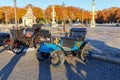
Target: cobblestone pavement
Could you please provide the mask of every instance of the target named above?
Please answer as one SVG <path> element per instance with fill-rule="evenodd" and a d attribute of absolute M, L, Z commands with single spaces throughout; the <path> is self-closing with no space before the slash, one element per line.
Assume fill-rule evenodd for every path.
<path fill-rule="evenodd" d="M 49 61 L 41 62 L 38 61 L 36 57 L 36 50 L 33 51 L 25 53 L 22 53 L 17 55 L 6 52 L 8 51 L 3 51 L 4 52 L 0 53 L 0 80 L 119 80 L 120 78 L 120 65 L 117 65 L 108 63 L 100 62 L 102 61 L 91 60 L 86 64 L 85 64 L 80 60 L 74 57 L 72 59 L 71 57 L 67 58 L 65 64 L 63 65 L 59 68 L 52 68 L 54 67 L 50 66 Z M 2 50 L 2 48 L 0 49 Z"/>
<path fill-rule="evenodd" d="M 116 57 L 120 58 L 120 27 L 105 27 L 101 26 L 103 27 L 94 27 L 96 28 L 85 27 L 87 28 L 87 32 L 86 39 L 89 40 L 90 46 L 91 46 L 95 49 L 93 53 L 101 55 Z M 59 28 L 56 29 L 56 28 L 53 29 L 49 27 L 49 28 L 46 29 L 51 30 L 52 33 L 58 33 L 60 29 L 61 30 L 62 30 L 61 28 L 57 29 Z M 70 27 L 68 27 L 67 26 L 66 31 L 69 31 Z"/>
<path fill-rule="evenodd" d="M 86 64 L 84 63 L 80 60 L 74 57 L 72 58 L 66 58 L 66 61 L 64 65 L 63 65 L 59 68 L 54 68 L 51 66 L 49 61 L 41 62 L 38 61 L 36 57 L 36 50 L 31 51 L 24 53 L 16 55 L 14 54 L 8 53 L 8 51 L 5 51 L 1 46 L 0 48 L 0 80 L 120 80 L 120 65 L 108 63 L 103 62 L 98 60 L 94 60 L 92 59 Z M 119 43 L 120 37 L 119 33 L 120 29 L 120 28 L 114 28 L 114 29 L 98 27 L 99 28 L 88 28 L 88 33 L 86 37 L 91 41 L 91 45 L 98 51 L 93 52 L 100 55 L 101 54 L 105 56 L 110 56 L 119 57 L 120 47 Z"/>
<path fill-rule="evenodd" d="M 86 37 L 92 40 L 90 40 L 90 45 L 94 47 L 95 49 L 96 47 L 97 52 L 94 53 L 99 53 L 97 54 L 102 55 L 116 57 L 120 58 L 120 27 L 99 27 L 97 28 L 88 28 L 88 32 Z"/>

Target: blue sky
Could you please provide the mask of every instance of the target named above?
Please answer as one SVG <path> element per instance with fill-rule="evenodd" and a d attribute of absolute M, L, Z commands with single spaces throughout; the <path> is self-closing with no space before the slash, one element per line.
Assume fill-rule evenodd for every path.
<path fill-rule="evenodd" d="M 28 4 L 33 4 L 31 5 L 39 7 L 43 9 L 44 9 L 50 5 L 54 4 L 57 5 L 62 5 L 63 1 L 64 2 L 66 6 L 73 6 L 82 8 L 86 10 L 89 10 L 90 12 L 91 8 L 91 4 L 92 0 L 16 0 L 17 2 L 17 6 L 19 7 L 23 7 L 27 5 Z M 95 8 L 97 9 L 95 10 L 101 10 L 106 8 L 115 7 L 120 7 L 120 0 L 95 0 L 96 4 Z M 4 5 L 9 6 L 13 6 L 13 0 L 0 0 L 0 6 L 6 6 Z"/>

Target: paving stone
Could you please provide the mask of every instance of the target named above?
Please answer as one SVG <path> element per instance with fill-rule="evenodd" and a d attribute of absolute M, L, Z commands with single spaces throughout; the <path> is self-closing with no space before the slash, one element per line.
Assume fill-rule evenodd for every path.
<path fill-rule="evenodd" d="M 25 52 L 27 53 L 17 54 L 19 55 L 11 54 L 5 50 L 3 50 L 3 47 L 0 47 L 0 80 L 120 80 L 120 65 L 109 63 L 104 62 L 97 60 L 91 60 L 86 64 L 85 64 L 78 59 L 74 58 L 73 58 L 71 62 L 71 59 L 67 57 L 66 60 L 66 62 L 59 68 L 54 68 L 51 66 L 49 61 L 41 62 L 38 61 L 36 57 L 36 50 Z M 97 54 L 98 51 L 103 52 L 100 54 L 105 55 L 108 55 L 117 57 L 115 53 L 118 53 L 119 55 L 120 50 L 119 39 L 120 35 L 119 34 L 120 28 L 105 28 L 102 27 L 98 28 L 87 28 L 88 30 L 87 36 L 85 36 L 91 40 L 91 45 L 96 48 L 96 52 L 95 53 Z M 101 53 L 98 53 L 99 54 Z"/>

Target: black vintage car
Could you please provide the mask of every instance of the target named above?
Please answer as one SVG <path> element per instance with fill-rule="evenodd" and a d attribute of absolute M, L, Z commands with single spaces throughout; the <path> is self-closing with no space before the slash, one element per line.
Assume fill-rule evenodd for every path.
<path fill-rule="evenodd" d="M 0 32 L 0 46 L 3 45 L 3 41 L 7 38 L 10 38 L 10 34 L 5 32 Z"/>
<path fill-rule="evenodd" d="M 31 27 L 27 27 L 23 28 L 22 27 L 18 27 L 11 29 L 10 30 L 10 38 L 5 39 L 3 42 L 3 46 L 5 50 L 10 50 L 14 53 L 17 54 L 22 53 L 25 47 L 31 47 L 38 48 L 36 47 L 40 45 L 40 40 L 41 42 L 40 37 L 40 32 L 39 31 L 41 30 L 42 24 L 35 24 Z"/>

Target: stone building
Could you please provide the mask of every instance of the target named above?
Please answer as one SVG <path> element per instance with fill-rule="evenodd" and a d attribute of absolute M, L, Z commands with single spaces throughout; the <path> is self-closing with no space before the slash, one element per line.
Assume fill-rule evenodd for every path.
<path fill-rule="evenodd" d="M 27 13 L 22 17 L 22 21 L 24 26 L 31 26 L 36 23 L 36 18 L 33 14 L 31 7 L 29 6 L 28 10 L 27 8 Z"/>

